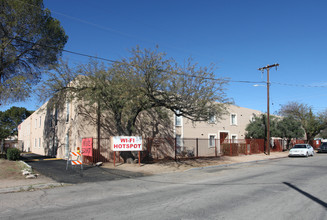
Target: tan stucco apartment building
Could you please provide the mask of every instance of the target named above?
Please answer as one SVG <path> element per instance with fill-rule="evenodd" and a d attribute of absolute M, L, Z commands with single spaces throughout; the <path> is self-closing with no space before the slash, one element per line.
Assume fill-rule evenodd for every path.
<path fill-rule="evenodd" d="M 97 124 L 92 120 L 87 119 L 79 112 L 78 108 L 79 104 L 74 101 L 64 103 L 60 108 L 50 108 L 46 103 L 19 125 L 18 133 L 19 147 L 25 151 L 29 151 L 38 154 L 51 156 L 65 159 L 70 151 L 74 151 L 81 146 L 82 138 L 97 138 Z M 231 139 L 234 141 L 245 138 L 245 129 L 247 124 L 253 119 L 254 115 L 263 114 L 259 111 L 240 107 L 233 105 L 228 105 L 228 113 L 219 120 L 213 117 L 207 122 L 194 122 L 182 117 L 177 117 L 172 114 L 168 122 L 159 122 L 155 120 L 140 120 L 138 133 L 144 138 L 162 138 L 168 136 L 177 140 L 177 144 L 183 148 L 186 139 L 207 139 L 208 151 L 212 150 L 213 147 L 217 147 L 214 140 Z M 116 136 L 114 129 L 110 131 L 101 127 L 101 138 L 108 139 L 112 136 Z M 104 153 L 110 155 L 108 142 L 102 140 L 103 148 L 108 150 Z M 102 116 L 102 124 L 106 121 L 105 116 Z M 218 145 L 218 154 L 221 148 Z"/>
<path fill-rule="evenodd" d="M 207 145 L 207 148 L 202 148 L 202 155 L 213 155 L 213 151 L 216 147 L 219 154 L 221 151 L 220 145 L 223 141 L 228 139 L 232 142 L 237 143 L 240 139 L 244 140 L 246 131 L 245 130 L 246 126 L 253 120 L 255 115 L 259 116 L 263 112 L 255 110 L 241 107 L 234 105 L 229 105 L 227 109 L 228 113 L 223 115 L 222 119 L 217 120 L 215 117 L 210 118 L 210 120 L 206 122 L 193 122 L 187 119 L 180 117 L 180 118 L 175 116 L 175 134 L 177 138 L 177 144 L 183 148 L 189 140 L 196 138 L 203 142 Z"/>
<path fill-rule="evenodd" d="M 62 158 L 66 158 L 69 152 L 77 149 L 77 147 L 81 145 L 82 138 L 87 137 L 96 137 L 96 129 L 88 122 L 83 119 L 76 111 L 77 104 L 74 100 L 66 103 L 59 108 L 52 108 L 46 103 L 37 110 L 19 125 L 18 130 L 18 140 L 20 145 L 20 149 L 38 154 Z"/>

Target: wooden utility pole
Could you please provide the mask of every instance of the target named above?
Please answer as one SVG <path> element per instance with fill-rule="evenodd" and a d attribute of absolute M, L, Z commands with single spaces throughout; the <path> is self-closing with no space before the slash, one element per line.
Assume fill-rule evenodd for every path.
<path fill-rule="evenodd" d="M 99 162 L 100 156 L 100 149 L 101 145 L 100 141 L 101 137 L 101 112 L 100 101 L 98 98 L 97 106 L 98 104 L 97 109 L 97 157 L 94 161 L 93 159 L 94 163 L 95 163 Z"/>
<path fill-rule="evenodd" d="M 280 64 L 274 64 L 272 65 L 268 65 L 264 67 L 257 69 L 263 72 L 265 70 L 267 70 L 267 154 L 270 155 L 270 111 L 269 94 L 269 88 L 270 84 L 269 79 L 269 69 L 272 67 L 276 67 L 276 70 L 279 65 Z"/>

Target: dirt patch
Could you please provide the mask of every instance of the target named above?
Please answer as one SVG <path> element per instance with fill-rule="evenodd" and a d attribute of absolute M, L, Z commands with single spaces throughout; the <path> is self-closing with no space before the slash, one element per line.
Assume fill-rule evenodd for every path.
<path fill-rule="evenodd" d="M 224 156 L 213 158 L 205 158 L 184 160 L 174 161 L 163 161 L 151 164 L 141 164 L 141 167 L 137 164 L 130 164 L 116 163 L 115 168 L 112 163 L 107 163 L 103 164 L 103 168 L 108 168 L 120 170 L 124 170 L 132 172 L 138 172 L 150 175 L 155 174 L 173 172 L 179 172 L 191 169 L 192 168 L 213 166 L 225 164 L 229 164 L 246 162 L 262 160 L 272 159 L 276 158 L 287 157 L 288 152 L 273 152 L 269 155 L 263 154 L 247 155 L 228 157 L 230 156 Z"/>
<path fill-rule="evenodd" d="M 0 159 L 0 168 L 1 166 L 0 173 L 0 180 L 7 179 L 11 179 L 15 180 L 24 179 L 24 176 L 22 176 L 21 170 L 24 169 L 24 165 L 20 162 L 16 161 L 11 161 L 3 159 Z"/>
<path fill-rule="evenodd" d="M 4 188 L 15 187 L 19 186 L 40 184 L 47 183 L 54 183 L 56 182 L 51 179 L 40 175 L 35 179 L 26 179 L 22 174 L 22 170 L 27 167 L 23 162 L 19 161 L 11 161 L 3 159 L 0 159 L 0 188 Z"/>

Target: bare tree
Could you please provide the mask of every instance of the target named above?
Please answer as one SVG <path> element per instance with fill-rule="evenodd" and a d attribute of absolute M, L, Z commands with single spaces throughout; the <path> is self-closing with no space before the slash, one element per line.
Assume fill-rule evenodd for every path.
<path fill-rule="evenodd" d="M 224 91 L 224 86 L 228 83 L 227 79 L 221 78 L 215 78 L 214 70 L 214 66 L 206 67 L 200 67 L 190 59 L 182 66 L 172 59 L 167 59 L 164 54 L 159 52 L 145 49 L 136 48 L 131 50 L 131 56 L 115 62 L 108 66 L 103 65 L 91 60 L 88 64 L 79 66 L 76 70 L 68 70 L 69 74 L 62 74 L 70 68 L 57 68 L 58 74 L 54 74 L 50 81 L 45 82 L 43 89 L 50 88 L 48 95 L 52 93 L 60 100 L 63 95 L 69 94 L 78 99 L 83 100 L 84 104 L 91 108 L 97 108 L 98 113 L 104 114 L 111 117 L 115 125 L 116 135 L 134 135 L 138 132 L 136 126 L 141 114 L 154 111 L 161 115 L 164 109 L 170 111 L 179 116 L 183 116 L 193 121 L 207 121 L 214 114 L 217 118 L 221 118 L 226 111 L 225 104 L 228 100 Z M 73 83 L 68 83 L 65 79 L 70 79 L 77 76 Z"/>
<path fill-rule="evenodd" d="M 322 129 L 326 128 L 326 123 L 320 120 L 318 116 L 313 113 L 312 108 L 312 107 L 302 103 L 294 102 L 289 102 L 289 103 L 281 107 L 280 111 L 279 112 L 280 115 L 285 116 L 291 117 L 300 122 L 302 127 L 304 130 L 306 137 L 308 141 L 312 141 L 316 135 L 318 135 Z"/>

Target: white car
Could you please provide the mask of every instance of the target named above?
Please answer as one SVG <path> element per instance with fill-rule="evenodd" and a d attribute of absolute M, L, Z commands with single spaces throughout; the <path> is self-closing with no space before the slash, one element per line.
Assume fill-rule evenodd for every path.
<path fill-rule="evenodd" d="M 294 156 L 303 156 L 308 157 L 309 155 L 312 156 L 314 155 L 314 150 L 312 146 L 308 144 L 297 144 L 292 147 L 292 148 L 289 152 L 289 157 Z"/>

